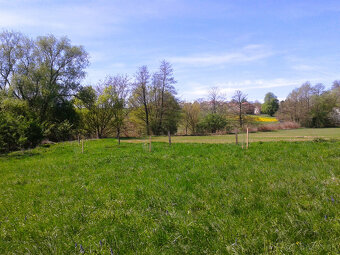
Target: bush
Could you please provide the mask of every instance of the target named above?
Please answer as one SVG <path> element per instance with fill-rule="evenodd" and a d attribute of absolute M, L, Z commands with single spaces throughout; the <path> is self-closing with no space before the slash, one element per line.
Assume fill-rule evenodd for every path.
<path fill-rule="evenodd" d="M 33 119 L 26 118 L 23 116 L 14 116 L 0 112 L 0 153 L 6 153 L 14 150 L 31 148 L 36 146 L 40 143 L 43 138 L 42 129 L 37 122 Z"/>
<path fill-rule="evenodd" d="M 73 125 L 67 120 L 62 121 L 64 122 L 58 123 L 45 123 L 45 128 L 44 135 L 48 140 L 56 142 L 59 141 L 64 141 L 71 140 L 74 136 L 74 130 Z"/>
<path fill-rule="evenodd" d="M 42 141 L 43 137 L 42 127 L 40 125 L 37 118 L 29 109 L 27 102 L 19 100 L 12 98 L 6 98 L 0 101 L 0 153 L 5 153 L 16 150 L 23 149 L 31 148 L 36 146 Z"/>
<path fill-rule="evenodd" d="M 300 128 L 300 125 L 298 123 L 294 122 L 283 122 L 279 123 L 275 123 L 262 125 L 257 128 L 259 132 L 260 131 L 263 132 L 270 131 L 286 129 L 293 129 Z"/>
<path fill-rule="evenodd" d="M 218 131 L 223 130 L 225 129 L 227 125 L 227 121 L 226 120 L 222 115 L 218 114 L 207 114 L 203 119 L 198 125 L 197 129 L 199 133 L 215 133 Z"/>

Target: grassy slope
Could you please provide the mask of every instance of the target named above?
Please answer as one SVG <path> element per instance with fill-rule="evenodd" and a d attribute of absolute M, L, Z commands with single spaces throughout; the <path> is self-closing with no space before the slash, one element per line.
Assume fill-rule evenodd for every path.
<path fill-rule="evenodd" d="M 119 149 L 112 139 L 98 141 L 87 141 L 84 155 L 75 142 L 58 144 L 48 148 L 40 148 L 23 153 L 19 152 L 0 157 L 0 254 L 14 253 L 51 254 L 79 254 L 83 248 L 87 253 L 94 252 L 109 254 L 111 247 L 115 254 L 135 252 L 148 254 L 201 253 L 249 253 L 274 252 L 316 254 L 324 252 L 336 253 L 340 248 L 339 202 L 340 142 L 317 143 L 313 142 L 290 143 L 286 142 L 252 144 L 249 150 L 245 151 L 234 145 L 222 144 L 174 144 L 170 149 L 165 143 L 153 143 L 153 153 L 146 152 L 141 144 L 122 144 Z"/>
<path fill-rule="evenodd" d="M 322 129 L 304 128 L 299 129 L 285 130 L 274 131 L 272 132 L 267 132 L 249 133 L 249 142 L 268 141 L 307 141 L 312 140 L 315 138 L 336 139 L 340 139 L 340 128 L 326 128 Z M 235 135 L 231 134 L 231 135 L 202 136 L 175 136 L 171 138 L 174 143 L 235 143 Z M 168 137 L 161 137 L 152 137 L 153 141 L 160 142 L 168 142 Z M 144 139 L 130 139 L 126 141 L 133 142 L 144 142 Z M 245 134 L 239 134 L 239 141 L 245 140 Z"/>

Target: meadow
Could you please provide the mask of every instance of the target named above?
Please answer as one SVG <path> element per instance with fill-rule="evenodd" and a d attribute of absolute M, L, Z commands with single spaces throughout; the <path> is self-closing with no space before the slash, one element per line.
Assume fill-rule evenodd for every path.
<path fill-rule="evenodd" d="M 300 128 L 298 129 L 280 130 L 268 132 L 249 133 L 249 142 L 256 142 L 279 141 L 311 141 L 315 139 L 323 139 L 327 140 L 332 139 L 340 139 L 340 128 L 322 128 L 318 129 L 312 128 Z M 235 143 L 235 134 L 229 134 L 227 135 L 221 135 L 199 136 L 172 136 L 172 142 L 177 143 Z M 168 142 L 168 136 L 156 136 L 152 137 L 152 141 L 157 142 Z M 127 139 L 126 142 L 136 143 L 134 142 L 141 143 L 146 142 L 150 138 Z M 245 141 L 246 137 L 246 133 L 240 133 L 238 138 L 240 143 Z"/>
<path fill-rule="evenodd" d="M 174 143 L 170 148 L 167 143 L 153 142 L 151 153 L 143 143 L 131 143 L 128 139 L 118 146 L 116 139 L 86 140 L 83 154 L 77 142 L 68 142 L 0 156 L 0 254 L 197 254 L 337 254 L 340 250 L 339 202 L 340 142 L 335 140 L 252 142 L 248 150 L 242 150 L 240 146 L 232 144 Z M 300 130 L 289 133 L 298 137 Z"/>

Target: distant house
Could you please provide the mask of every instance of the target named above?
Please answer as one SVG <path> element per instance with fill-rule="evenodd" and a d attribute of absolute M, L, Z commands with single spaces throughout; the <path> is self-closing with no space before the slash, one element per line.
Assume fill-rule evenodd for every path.
<path fill-rule="evenodd" d="M 260 115 L 261 114 L 261 110 L 259 106 L 255 106 L 254 109 L 254 114 L 256 115 Z"/>
<path fill-rule="evenodd" d="M 331 113 L 331 117 L 334 122 L 336 125 L 340 125 L 340 108 L 334 108 L 332 112 Z"/>

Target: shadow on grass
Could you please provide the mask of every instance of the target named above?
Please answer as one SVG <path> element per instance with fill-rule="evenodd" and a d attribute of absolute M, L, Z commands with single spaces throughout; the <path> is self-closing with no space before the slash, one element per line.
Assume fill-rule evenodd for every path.
<path fill-rule="evenodd" d="M 0 154 L 0 159 L 23 159 L 40 155 L 41 154 L 37 152 L 27 151 L 15 151 L 17 152 L 13 152 L 6 154 Z"/>

